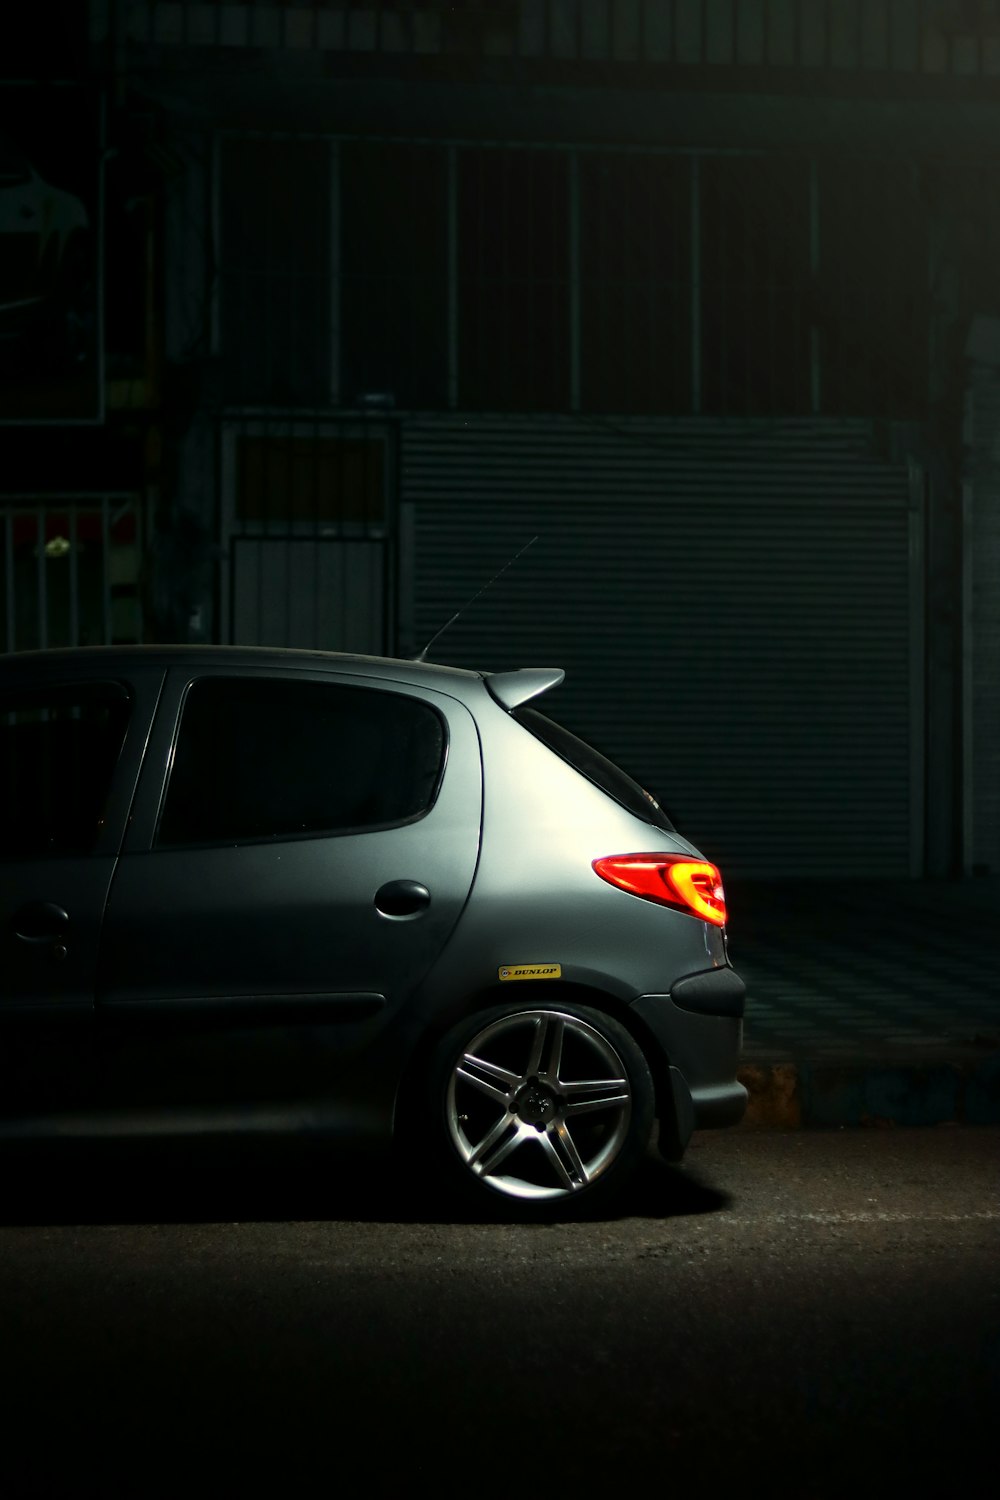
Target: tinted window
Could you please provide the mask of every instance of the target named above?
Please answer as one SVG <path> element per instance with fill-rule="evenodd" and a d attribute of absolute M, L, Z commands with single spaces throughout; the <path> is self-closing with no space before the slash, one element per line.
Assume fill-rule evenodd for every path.
<path fill-rule="evenodd" d="M 535 709 L 523 708 L 516 711 L 513 717 L 566 762 L 635 815 L 665 831 L 674 832 L 674 827 L 666 813 L 649 793 L 612 762 L 557 723 Z"/>
<path fill-rule="evenodd" d="M 157 842 L 161 845 L 249 841 L 355 830 L 401 823 L 421 815 L 433 801 L 443 761 L 445 732 L 438 714 L 422 701 L 388 692 L 296 680 L 207 678 L 194 683 L 187 694 Z"/>
<path fill-rule="evenodd" d="M 0 855 L 8 858 L 84 854 L 93 850 L 102 826 L 106 801 L 124 738 L 128 714 L 128 699 L 125 689 L 115 684 L 96 684 L 88 687 L 0 694 Z"/>

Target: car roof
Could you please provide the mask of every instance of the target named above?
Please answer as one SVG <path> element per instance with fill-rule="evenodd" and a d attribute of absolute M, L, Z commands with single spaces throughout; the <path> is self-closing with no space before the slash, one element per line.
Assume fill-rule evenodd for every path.
<path fill-rule="evenodd" d="M 524 667 L 502 672 L 487 673 L 418 660 L 293 648 L 219 645 L 155 644 L 54 648 L 11 653 L 0 656 L 0 676 L 13 680 L 40 670 L 47 676 L 64 670 L 72 677 L 95 672 L 129 671 L 138 663 L 158 667 L 218 668 L 276 666 L 305 669 L 320 667 L 417 686 L 433 687 L 462 696 L 478 693 L 486 685 L 493 700 L 509 712 L 563 682 L 565 674 L 561 668 Z"/>
<path fill-rule="evenodd" d="M 322 667 L 431 685 L 432 678 L 447 683 L 482 683 L 483 674 L 468 669 L 396 658 L 305 649 L 253 646 L 176 644 L 148 644 L 53 648 L 10 653 L 2 656 L 2 672 L 18 675 L 42 668 L 46 670 L 64 668 L 77 671 L 128 669 L 139 663 L 162 667 L 224 667 L 253 666 Z"/>

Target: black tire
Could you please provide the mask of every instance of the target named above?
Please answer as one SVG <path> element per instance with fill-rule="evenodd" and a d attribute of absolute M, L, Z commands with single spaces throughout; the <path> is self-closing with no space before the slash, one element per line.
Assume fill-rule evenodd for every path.
<path fill-rule="evenodd" d="M 628 1182 L 648 1150 L 655 1109 L 654 1084 L 645 1056 L 628 1030 L 610 1015 L 592 1008 L 563 1003 L 553 994 L 471 1015 L 455 1026 L 438 1046 L 429 1072 L 426 1122 L 448 1182 L 483 1212 L 521 1220 L 595 1215 L 606 1210 Z"/>

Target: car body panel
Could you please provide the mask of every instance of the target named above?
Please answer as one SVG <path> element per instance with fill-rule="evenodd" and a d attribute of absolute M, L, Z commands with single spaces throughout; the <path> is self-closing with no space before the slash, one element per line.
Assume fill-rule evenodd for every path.
<path fill-rule="evenodd" d="M 603 855 L 646 849 L 691 853 L 687 840 L 642 821 L 612 800 L 526 731 L 484 693 L 475 707 L 483 741 L 484 775 L 483 849 L 472 902 L 460 929 L 430 976 L 439 989 L 461 993 L 497 981 L 500 966 L 558 962 L 564 979 L 595 987 L 625 1002 L 682 976 L 726 964 L 722 932 L 692 916 L 649 903 L 609 886 L 594 873 L 591 861 Z"/>
<path fill-rule="evenodd" d="M 671 999 L 671 988 L 689 976 L 729 973 L 724 930 L 685 912 L 638 898 L 599 879 L 591 865 L 602 856 L 643 851 L 700 855 L 684 838 L 627 810 L 517 721 L 478 673 L 424 663 L 265 648 L 147 647 L 25 653 L 0 661 L 0 689 L 19 682 L 106 679 L 128 682 L 134 709 L 99 849 L 76 874 L 87 891 L 89 944 L 78 971 L 39 986 L 53 1006 L 76 992 L 90 1064 L 75 1075 L 95 1083 L 0 1103 L 0 1135 L 296 1132 L 388 1140 L 404 1080 L 457 1018 L 497 1004 L 530 1005 L 543 994 L 614 1012 L 650 1055 L 668 1135 L 684 1144 L 692 1127 L 737 1119 L 743 1096 L 735 1077 L 741 1031 L 730 984 L 715 985 L 729 1014 L 696 1013 Z M 433 705 L 447 726 L 447 760 L 431 810 L 400 826 L 230 845 L 156 847 L 157 823 L 187 686 L 205 676 L 276 676 L 417 696 Z M 378 914 L 373 896 L 387 881 L 414 881 L 430 891 L 430 907 L 401 919 Z M 59 1026 L 45 1019 L 35 1031 L 36 1055 L 59 1043 Z M 6 865 L 7 914 L 21 892 L 25 871 Z M 0 1011 L 17 999 L 5 976 Z M 44 890 L 64 889 L 52 863 Z M 534 979 L 511 977 L 534 964 Z"/>
<path fill-rule="evenodd" d="M 0 1068 L 0 1120 L 28 1112 L 72 1110 L 94 1100 L 94 1011 L 99 948 L 104 909 L 162 681 L 163 672 L 137 662 L 129 673 L 112 670 L 73 671 L 70 663 L 39 658 L 36 669 L 25 671 L 21 658 L 8 658 L 0 682 L 0 709 L 25 702 L 29 694 L 52 699 L 85 687 L 122 686 L 131 700 L 127 728 L 95 848 L 90 854 L 0 860 Z M 43 904 L 63 911 L 68 920 L 65 930 L 53 929 L 51 939 L 26 942 L 19 938 L 20 913 Z"/>
<path fill-rule="evenodd" d="M 478 858 L 482 795 L 479 744 L 472 716 L 455 698 L 425 688 L 419 699 L 432 704 L 447 724 L 446 764 L 434 803 L 422 817 L 403 826 L 222 847 L 156 848 L 152 838 L 164 777 L 186 688 L 196 675 L 176 668 L 169 675 L 107 915 L 98 996 L 99 1017 L 109 1039 L 106 1089 L 115 1105 L 167 1102 L 182 1087 L 186 1101 L 220 1104 L 302 1100 L 333 1086 L 335 1078 L 375 1041 L 443 947 L 467 900 Z M 386 915 L 375 906 L 376 893 L 391 881 L 414 880 L 429 892 L 429 904 L 409 915 Z M 283 667 L 281 673 L 314 683 L 361 685 L 406 696 L 414 689 L 389 679 Z M 206 668 L 197 677 L 270 676 L 275 668 Z"/>

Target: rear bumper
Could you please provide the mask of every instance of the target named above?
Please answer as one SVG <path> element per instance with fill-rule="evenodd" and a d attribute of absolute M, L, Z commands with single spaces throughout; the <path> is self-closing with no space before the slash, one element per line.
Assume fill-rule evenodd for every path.
<path fill-rule="evenodd" d="M 681 981 L 681 993 L 686 1005 L 677 1004 L 678 985 L 671 994 L 649 994 L 638 997 L 630 1007 L 658 1051 L 660 1133 L 665 1155 L 681 1155 L 694 1129 L 719 1128 L 738 1124 L 745 1112 L 748 1092 L 736 1078 L 742 1040 L 742 981 L 729 969 L 716 971 L 720 981 L 714 981 L 711 974 L 692 977 L 710 983 L 696 988 L 689 980 Z M 687 1007 L 694 996 L 703 1001 L 713 992 L 730 1008 L 730 1013 L 707 1013 Z"/>
<path fill-rule="evenodd" d="M 671 987 L 670 999 L 684 1011 L 694 1012 L 698 1014 L 740 1018 L 744 1015 L 746 987 L 739 975 L 731 967 L 726 966 L 690 975 L 680 980 Z"/>

